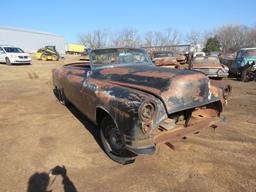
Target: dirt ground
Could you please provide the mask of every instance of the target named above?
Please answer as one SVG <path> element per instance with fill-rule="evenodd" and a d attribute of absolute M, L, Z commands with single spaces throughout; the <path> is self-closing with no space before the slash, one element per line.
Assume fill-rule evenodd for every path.
<path fill-rule="evenodd" d="M 233 93 L 225 112 L 226 122 L 214 131 L 210 129 L 205 129 L 196 135 L 190 135 L 184 140 L 173 143 L 176 147 L 174 151 L 165 145 L 160 145 L 155 155 L 139 157 L 134 164 L 123 166 L 116 163 L 109 159 L 98 144 L 98 129 L 91 123 L 74 107 L 66 108 L 58 103 L 52 93 L 51 78 L 51 69 L 59 66 L 69 60 L 65 60 L 60 62 L 45 62 L 35 61 L 32 65 L 8 66 L 0 63 L 0 91 L 1 95 L 0 106 L 0 192 L 34 191 L 41 192 L 48 186 L 47 190 L 55 192 L 70 191 L 88 192 L 93 191 L 104 192 L 109 191 L 118 192 L 122 191 L 135 192 L 145 191 L 149 192 L 186 191 L 214 191 L 218 192 L 239 191 L 256 192 L 256 82 L 245 83 L 234 80 L 225 80 L 233 86 Z M 67 175 L 48 175 L 49 171 L 57 165 L 66 167 Z M 70 60 L 76 60 L 73 56 Z"/>

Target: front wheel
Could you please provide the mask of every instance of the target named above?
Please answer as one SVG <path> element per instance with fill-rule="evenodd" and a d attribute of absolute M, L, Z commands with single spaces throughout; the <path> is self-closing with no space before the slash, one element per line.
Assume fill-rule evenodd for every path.
<path fill-rule="evenodd" d="M 243 70 L 241 74 L 241 81 L 246 82 L 250 81 L 249 80 L 249 78 L 247 70 Z"/>
<path fill-rule="evenodd" d="M 129 164 L 134 162 L 135 160 L 135 154 L 134 154 L 126 149 L 125 146 L 123 137 L 120 131 L 117 127 L 113 121 L 110 116 L 107 115 L 102 121 L 100 125 L 100 129 L 101 141 L 104 149 L 107 155 L 113 160 L 121 164 Z"/>
<path fill-rule="evenodd" d="M 6 60 L 6 64 L 9 65 L 11 65 L 10 59 L 8 57 L 4 60 Z"/>
<path fill-rule="evenodd" d="M 42 54 L 40 58 L 42 61 L 47 61 L 47 55 L 43 54 Z"/>

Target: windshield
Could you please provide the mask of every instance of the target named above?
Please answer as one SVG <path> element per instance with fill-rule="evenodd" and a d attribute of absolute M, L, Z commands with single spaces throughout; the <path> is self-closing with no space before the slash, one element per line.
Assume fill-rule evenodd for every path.
<path fill-rule="evenodd" d="M 16 47 L 4 47 L 4 50 L 8 53 L 23 53 L 25 52 L 21 49 Z"/>
<path fill-rule="evenodd" d="M 106 67 L 118 65 L 129 65 L 134 64 L 138 65 L 143 64 L 152 64 L 152 63 L 145 51 L 140 49 L 119 48 L 118 48 L 116 49 L 102 49 L 94 50 L 91 52 L 91 56 L 92 62 L 93 67 Z"/>
<path fill-rule="evenodd" d="M 192 64 L 220 64 L 220 62 L 218 58 L 216 57 L 197 57 L 192 60 Z"/>
<path fill-rule="evenodd" d="M 154 58 L 165 57 L 173 57 L 176 55 L 172 52 L 155 52 L 154 54 Z"/>

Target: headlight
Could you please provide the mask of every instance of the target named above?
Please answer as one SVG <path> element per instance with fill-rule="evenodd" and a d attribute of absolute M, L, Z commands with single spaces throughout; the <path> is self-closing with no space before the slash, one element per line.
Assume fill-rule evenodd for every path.
<path fill-rule="evenodd" d="M 146 102 L 142 103 L 139 109 L 139 116 L 141 120 L 141 121 L 146 122 L 151 121 L 155 115 L 156 109 L 156 104 L 152 101 L 144 101 Z"/>

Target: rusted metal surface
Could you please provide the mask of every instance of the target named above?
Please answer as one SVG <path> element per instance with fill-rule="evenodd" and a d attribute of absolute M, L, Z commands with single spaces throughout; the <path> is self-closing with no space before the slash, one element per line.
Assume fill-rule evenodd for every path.
<path fill-rule="evenodd" d="M 150 53 L 151 56 L 154 63 L 158 66 L 170 68 L 180 69 L 180 64 L 185 64 L 186 62 L 186 58 L 183 54 L 183 53 L 177 51 L 177 50 L 174 50 L 170 51 L 154 51 Z"/>
<path fill-rule="evenodd" d="M 53 82 L 54 88 L 63 90 L 66 98 L 71 102 L 92 121 L 96 124 L 99 124 L 98 110 L 102 110 L 111 117 L 124 137 L 126 148 L 138 154 L 144 154 L 141 150 L 154 148 L 155 143 L 163 140 L 176 138 L 186 134 L 190 131 L 198 130 L 206 125 L 205 120 L 215 115 L 217 118 L 223 109 L 223 103 L 226 99 L 223 93 L 224 88 L 219 85 L 210 82 L 206 76 L 200 73 L 189 70 L 178 70 L 158 67 L 150 63 L 145 64 L 113 65 L 107 65 L 106 67 L 94 68 L 91 61 L 89 66 L 88 63 L 80 63 L 70 64 L 53 71 Z M 164 127 L 170 129 L 173 127 L 176 131 L 172 133 L 168 131 L 168 134 L 163 133 L 163 136 L 156 136 L 158 128 L 165 123 L 170 125 Z M 185 126 L 184 131 L 179 130 L 179 126 Z M 197 122 L 192 120 L 197 118 Z M 150 117 L 149 120 L 144 119 Z M 110 50 L 115 51 L 115 49 Z"/>
<path fill-rule="evenodd" d="M 176 61 L 176 58 L 154 58 L 153 61 L 154 62 L 156 66 L 169 68 L 173 68 L 178 69 L 180 68 L 180 64 Z"/>
<path fill-rule="evenodd" d="M 185 135 L 192 133 L 198 132 L 200 130 L 204 128 L 210 127 L 210 126 L 219 122 L 219 119 L 217 118 L 204 118 L 204 119 L 200 121 L 193 125 L 187 126 L 189 127 L 179 126 L 174 129 L 168 131 L 162 132 L 163 133 L 157 135 L 154 137 L 154 141 L 156 144 L 170 142 L 180 139 Z"/>
<path fill-rule="evenodd" d="M 226 77 L 229 75 L 228 71 L 229 71 L 228 67 L 220 63 L 218 57 L 197 57 L 193 58 L 189 66 L 189 69 L 199 71 L 207 75 L 208 77 L 213 78 L 221 78 Z"/>
<path fill-rule="evenodd" d="M 220 88 L 222 92 L 223 95 L 222 100 L 223 102 L 223 99 L 226 100 L 228 99 L 232 92 L 232 87 L 231 85 L 226 83 L 222 81 L 214 80 L 210 80 L 211 84 L 215 86 L 216 87 Z"/>
<path fill-rule="evenodd" d="M 205 64 L 207 63 L 203 64 L 192 64 L 192 66 L 190 67 L 195 68 L 222 68 L 222 65 L 218 64 L 209 63 Z"/>
<path fill-rule="evenodd" d="M 177 54 L 176 59 L 180 64 L 185 64 L 186 63 L 186 59 L 185 55 L 178 55 Z"/>

